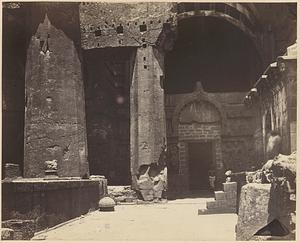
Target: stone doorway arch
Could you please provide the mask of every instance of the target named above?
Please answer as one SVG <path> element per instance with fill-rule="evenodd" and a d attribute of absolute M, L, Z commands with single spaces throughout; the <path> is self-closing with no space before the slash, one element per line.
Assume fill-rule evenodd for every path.
<path fill-rule="evenodd" d="M 210 170 L 215 171 L 217 184 L 219 179 L 222 178 L 223 173 L 222 150 L 221 146 L 222 142 L 221 136 L 226 124 L 226 115 L 223 111 L 221 104 L 211 99 L 204 91 L 200 89 L 189 95 L 178 104 L 175 109 L 172 118 L 173 137 L 168 140 L 168 149 L 171 155 L 168 159 L 168 163 L 170 167 L 177 163 L 177 171 L 174 173 L 169 173 L 169 191 L 172 192 L 177 191 L 183 194 L 191 190 L 191 173 L 197 166 L 193 169 L 191 162 L 191 154 L 192 146 L 195 151 L 195 147 L 199 146 L 200 151 L 202 146 L 207 146 L 209 143 L 211 147 L 211 154 L 207 154 L 205 158 L 210 158 L 210 161 L 206 168 L 206 173 Z M 175 162 L 177 156 L 177 161 Z"/>

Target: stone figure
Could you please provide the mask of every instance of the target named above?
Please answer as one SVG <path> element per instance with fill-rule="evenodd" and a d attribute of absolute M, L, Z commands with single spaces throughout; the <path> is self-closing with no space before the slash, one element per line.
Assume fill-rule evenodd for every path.
<path fill-rule="evenodd" d="M 275 156 L 279 155 L 279 154 L 281 150 L 281 142 L 282 140 L 280 135 L 276 130 L 275 132 L 274 130 L 270 132 L 268 139 L 266 151 L 267 157 L 268 160 L 273 159 L 274 159 Z"/>
<path fill-rule="evenodd" d="M 215 171 L 213 170 L 209 170 L 209 184 L 211 189 L 214 190 L 215 188 L 215 179 L 216 181 Z"/>
<path fill-rule="evenodd" d="M 44 169 L 49 170 L 57 170 L 57 160 L 53 160 L 49 161 L 45 161 L 45 166 L 46 168 Z"/>

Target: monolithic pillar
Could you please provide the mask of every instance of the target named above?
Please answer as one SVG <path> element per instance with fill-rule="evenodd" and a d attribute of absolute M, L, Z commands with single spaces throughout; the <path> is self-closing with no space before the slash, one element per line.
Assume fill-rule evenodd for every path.
<path fill-rule="evenodd" d="M 130 94 L 131 98 L 131 133 L 130 137 L 131 143 L 131 171 L 133 187 L 136 187 L 136 177 L 139 173 L 139 170 L 142 165 L 149 165 L 158 163 L 166 141 L 166 127 L 165 120 L 164 97 L 164 92 L 162 87 L 163 69 L 163 54 L 153 46 L 146 46 L 137 48 Z"/>
<path fill-rule="evenodd" d="M 44 177 L 45 173 L 45 161 L 57 160 L 57 173 L 59 177 L 67 176 L 80 177 L 87 176 L 89 172 L 87 158 L 87 150 L 85 116 L 85 107 L 84 90 L 80 57 L 80 35 L 78 3 L 42 3 L 33 5 L 28 17 L 31 34 L 27 51 L 25 83 L 26 102 L 25 107 L 24 166 L 24 177 Z"/>

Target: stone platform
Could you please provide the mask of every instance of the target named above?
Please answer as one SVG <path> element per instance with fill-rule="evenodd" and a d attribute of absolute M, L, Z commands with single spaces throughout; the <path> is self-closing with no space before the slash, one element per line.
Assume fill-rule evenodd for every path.
<path fill-rule="evenodd" d="M 39 231 L 46 228 L 51 227 L 58 224 L 86 213 L 98 207 L 98 202 L 100 197 L 107 192 L 107 180 L 99 178 L 95 179 L 63 178 L 52 179 L 50 180 L 30 178 L 21 178 L 19 179 L 2 181 L 2 226 L 7 224 L 12 220 L 34 220 L 35 224 L 35 231 Z"/>

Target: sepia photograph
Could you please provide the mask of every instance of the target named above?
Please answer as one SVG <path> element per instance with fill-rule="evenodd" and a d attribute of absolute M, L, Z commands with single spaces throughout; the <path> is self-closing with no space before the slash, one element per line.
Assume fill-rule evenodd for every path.
<path fill-rule="evenodd" d="M 1 240 L 128 241 L 296 241 L 297 63 L 297 2 L 115 2 L 1 1 L 2 34 L 1 59 L 2 130 L 1 199 Z"/>

